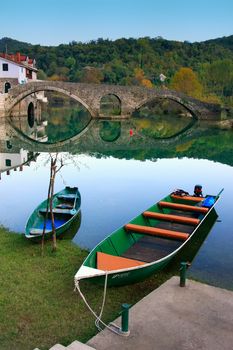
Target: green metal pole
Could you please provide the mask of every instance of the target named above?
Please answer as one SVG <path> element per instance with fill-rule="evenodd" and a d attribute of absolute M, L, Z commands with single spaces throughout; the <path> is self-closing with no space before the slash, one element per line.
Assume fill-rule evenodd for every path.
<path fill-rule="evenodd" d="M 181 262 L 180 273 L 180 287 L 185 287 L 186 280 L 186 276 L 187 264 L 186 262 Z"/>
<path fill-rule="evenodd" d="M 126 303 L 125 303 L 123 304 L 122 305 L 122 310 L 121 314 L 122 312 L 121 325 L 121 332 L 126 333 L 128 333 L 129 332 L 128 327 L 129 329 L 128 325 L 129 321 L 129 311 L 130 305 Z"/>

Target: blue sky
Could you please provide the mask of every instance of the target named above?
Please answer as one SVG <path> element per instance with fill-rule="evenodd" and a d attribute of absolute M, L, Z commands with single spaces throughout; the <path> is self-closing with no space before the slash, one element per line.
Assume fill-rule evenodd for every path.
<path fill-rule="evenodd" d="M 136 38 L 146 36 L 154 37 L 161 36 L 167 39 L 182 41 L 201 41 L 233 34 L 233 0 L 40 0 L 36 1 L 26 0 L 1 1 L 0 12 L 0 37 L 11 37 L 18 40 L 45 45 L 57 45 L 61 43 L 67 43 L 73 40 L 85 42 L 102 37 L 112 39 L 124 37 L 132 37 Z"/>

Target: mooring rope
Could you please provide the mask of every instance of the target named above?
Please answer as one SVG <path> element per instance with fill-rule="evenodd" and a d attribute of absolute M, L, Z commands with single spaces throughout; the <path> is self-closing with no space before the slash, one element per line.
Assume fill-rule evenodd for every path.
<path fill-rule="evenodd" d="M 89 304 L 86 299 L 80 288 L 79 281 L 75 281 L 75 290 L 77 289 L 81 297 L 89 310 L 94 316 L 96 320 L 95 319 L 95 324 L 98 330 L 100 331 L 104 330 L 100 327 L 99 323 L 100 323 L 109 330 L 115 334 L 123 336 L 124 334 L 121 333 L 121 331 L 120 327 L 115 324 L 111 323 L 111 325 L 115 328 L 112 328 L 103 321 L 101 319 L 103 312 L 105 304 L 106 299 L 107 287 L 107 283 L 108 275 L 107 271 L 106 271 L 104 287 L 103 299 L 101 309 L 99 316 L 96 313 Z"/>
<path fill-rule="evenodd" d="M 102 304 L 102 305 L 100 313 L 98 317 L 99 318 L 95 320 L 95 324 L 98 330 L 101 331 L 102 329 L 99 324 L 99 320 L 101 319 L 105 304 L 106 297 L 107 287 L 108 274 L 106 270 L 105 280 L 104 287 L 103 299 Z"/>

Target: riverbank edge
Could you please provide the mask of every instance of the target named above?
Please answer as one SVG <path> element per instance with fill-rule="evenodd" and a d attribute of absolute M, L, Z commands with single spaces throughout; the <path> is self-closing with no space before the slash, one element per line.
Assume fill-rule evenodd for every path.
<path fill-rule="evenodd" d="M 51 242 L 46 242 L 43 258 L 41 254 L 41 248 L 39 244 L 34 244 L 25 239 L 24 235 L 12 232 L 1 226 L 0 231 L 0 254 L 1 258 L 0 271 L 1 282 L 0 287 L 0 349 L 5 350 L 16 348 L 20 350 L 29 350 L 38 347 L 42 350 L 46 350 L 56 343 L 67 345 L 76 339 L 85 343 L 97 333 L 92 316 L 77 293 L 74 289 L 74 275 L 82 263 L 88 252 L 80 248 L 68 239 L 58 240 L 58 248 L 56 253 L 52 252 Z M 150 293 L 168 279 L 172 274 L 163 272 L 135 285 L 113 288 L 109 288 L 103 318 L 108 323 L 117 317 L 121 308 L 121 304 L 127 302 L 133 305 Z M 94 309 L 98 312 L 101 306 L 104 288 L 84 281 L 81 286 L 82 290 Z"/>

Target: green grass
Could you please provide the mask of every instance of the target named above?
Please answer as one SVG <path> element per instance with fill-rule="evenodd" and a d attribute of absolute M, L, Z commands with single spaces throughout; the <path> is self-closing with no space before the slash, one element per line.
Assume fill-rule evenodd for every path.
<path fill-rule="evenodd" d="M 46 243 L 44 257 L 41 258 L 40 245 L 29 242 L 22 235 L 9 232 L 3 228 L 0 229 L 0 350 L 31 350 L 36 347 L 45 350 L 57 343 L 67 345 L 76 339 L 85 342 L 97 332 L 95 327 L 93 318 L 81 299 L 78 293 L 74 291 L 74 276 L 87 253 L 76 246 L 69 240 L 58 241 L 58 251 L 52 254 L 50 241 Z M 168 275 L 163 273 L 135 285 L 108 289 L 104 318 L 107 323 L 117 317 L 123 302 L 134 304 L 167 279 Z M 101 305 L 103 292 L 103 288 L 83 281 L 81 288 L 89 302 L 95 311 L 99 312 Z"/>

